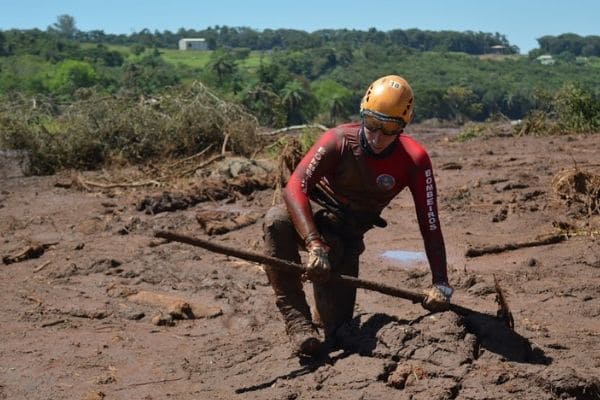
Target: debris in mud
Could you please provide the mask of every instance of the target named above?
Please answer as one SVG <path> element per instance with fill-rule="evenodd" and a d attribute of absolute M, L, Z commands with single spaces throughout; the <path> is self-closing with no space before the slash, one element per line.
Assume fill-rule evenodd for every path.
<path fill-rule="evenodd" d="M 73 185 L 73 180 L 71 179 L 59 179 L 55 182 L 54 186 L 58 188 L 70 189 Z"/>
<path fill-rule="evenodd" d="M 138 211 L 143 211 L 148 214 L 155 214 L 163 212 L 172 211 L 183 210 L 205 201 L 214 201 L 228 199 L 235 200 L 241 195 L 248 195 L 256 191 L 268 189 L 272 187 L 272 180 L 268 177 L 258 178 L 241 176 L 230 180 L 214 179 L 205 179 L 186 193 L 177 193 L 165 192 L 161 195 L 155 196 L 148 196 L 141 200 L 136 207 Z"/>
<path fill-rule="evenodd" d="M 86 394 L 86 396 L 82 399 L 85 400 L 101 400 L 105 399 L 106 396 L 104 392 L 96 390 L 93 390 Z"/>
<path fill-rule="evenodd" d="M 409 364 L 405 364 L 397 367 L 395 371 L 391 373 L 387 380 L 388 385 L 397 389 L 403 389 L 407 386 L 412 386 L 416 381 L 424 379 L 427 375 L 426 371 L 420 366 L 416 365 Z"/>
<path fill-rule="evenodd" d="M 169 192 L 163 192 L 162 195 L 150 197 L 145 197 L 137 206 L 137 211 L 144 211 L 148 214 L 157 214 L 163 212 L 182 210 L 194 205 L 202 201 L 205 201 L 209 198 L 193 195 L 177 194 L 173 194 Z M 218 198 L 222 198 L 226 197 L 226 194 L 219 194 Z"/>
<path fill-rule="evenodd" d="M 459 170 L 463 168 L 461 164 L 454 162 L 449 162 L 442 164 L 439 168 L 442 170 Z"/>
<path fill-rule="evenodd" d="M 273 167 L 270 162 L 259 160 L 250 159 L 242 157 L 229 157 L 220 162 L 213 168 L 209 175 L 211 179 L 229 180 L 233 178 L 239 178 L 244 177 L 248 178 L 252 177 L 257 178 L 268 178 L 273 169 Z"/>
<path fill-rule="evenodd" d="M 100 190 L 104 190 L 120 188 L 134 188 L 148 186 L 160 186 L 160 182 L 155 180 L 116 182 L 99 182 L 86 179 L 80 172 L 73 171 L 67 176 L 60 177 L 54 182 L 54 187 L 66 189 L 70 189 L 74 188 L 91 192 Z"/>
<path fill-rule="evenodd" d="M 2 260 L 5 265 L 16 263 L 31 259 L 38 258 L 44 254 L 45 250 L 54 245 L 58 244 L 58 242 L 52 242 L 54 243 L 37 244 L 33 244 L 29 246 L 13 255 L 8 255 L 3 257 Z"/>
<path fill-rule="evenodd" d="M 587 171 L 580 170 L 579 167 L 567 170 L 561 171 L 553 177 L 552 184 L 553 189 L 566 204 L 568 208 L 574 209 L 575 213 L 581 215 L 588 216 L 600 214 L 600 175 Z"/>
<path fill-rule="evenodd" d="M 58 319 L 60 320 L 55 320 L 50 322 L 44 323 L 40 326 L 43 327 L 50 327 L 58 325 L 66 322 L 66 320 L 62 319 Z"/>
<path fill-rule="evenodd" d="M 527 192 L 521 195 L 519 199 L 519 201 L 526 202 L 526 201 L 530 201 L 540 196 L 545 194 L 547 192 L 540 190 L 532 190 L 534 191 Z"/>
<path fill-rule="evenodd" d="M 133 302 L 158 307 L 173 319 L 195 319 L 209 317 L 207 318 L 215 317 L 222 314 L 222 310 L 217 307 L 204 305 L 191 302 L 176 296 L 146 291 L 141 291 L 126 297 Z"/>
<path fill-rule="evenodd" d="M 522 189 L 529 188 L 529 185 L 524 183 L 518 183 L 509 183 L 505 185 L 500 189 L 498 190 L 497 188 L 497 191 L 508 191 L 518 189 Z"/>
<path fill-rule="evenodd" d="M 117 230 L 117 233 L 121 235 L 126 235 L 134 231 L 143 225 L 141 219 L 138 217 L 131 217 L 128 223 L 121 227 Z"/>
<path fill-rule="evenodd" d="M 71 316 L 79 318 L 96 319 L 105 319 L 111 314 L 104 310 L 88 310 L 80 308 L 72 308 L 74 309 L 62 310 L 58 310 L 60 313 Z"/>
<path fill-rule="evenodd" d="M 103 273 L 107 275 L 117 274 L 122 272 L 123 270 L 119 268 L 122 264 L 122 262 L 118 260 L 112 259 L 100 259 L 93 262 L 88 269 L 90 273 Z"/>
<path fill-rule="evenodd" d="M 218 235 L 233 231 L 255 223 L 262 217 L 261 213 L 252 212 L 245 214 L 241 214 L 237 212 L 206 210 L 196 213 L 196 219 L 205 233 L 208 235 Z"/>
<path fill-rule="evenodd" d="M 130 311 L 132 312 L 125 313 L 124 316 L 126 319 L 136 321 L 143 319 L 146 315 L 144 312 L 134 311 Z"/>
<path fill-rule="evenodd" d="M 175 326 L 176 322 L 172 315 L 168 314 L 166 316 L 161 313 L 152 318 L 152 324 L 156 325 L 157 326 Z"/>
<path fill-rule="evenodd" d="M 80 270 L 75 263 L 70 263 L 61 267 L 56 271 L 52 271 L 48 273 L 48 277 L 54 279 L 67 279 L 72 276 L 78 275 L 80 272 Z"/>
<path fill-rule="evenodd" d="M 531 257 L 527 260 L 526 265 L 530 267 L 534 267 L 539 266 L 540 262 L 535 258 Z"/>
<path fill-rule="evenodd" d="M 567 239 L 566 235 L 562 234 L 550 234 L 531 241 L 516 243 L 511 243 L 500 245 L 481 247 L 480 248 L 474 247 L 468 249 L 465 254 L 466 257 L 477 257 L 488 254 L 495 254 L 507 251 L 530 247 L 546 245 L 559 243 Z"/>
<path fill-rule="evenodd" d="M 98 385 L 110 384 L 116 382 L 116 378 L 112 375 L 102 375 L 104 376 L 99 376 L 94 379 L 94 383 Z"/>
<path fill-rule="evenodd" d="M 443 206 L 448 208 L 451 210 L 457 210 L 462 208 L 468 205 L 471 201 L 472 195 L 471 190 L 468 186 L 464 186 L 459 188 L 446 191 L 446 196 L 441 199 Z"/>
<path fill-rule="evenodd" d="M 501 207 L 493 217 L 492 220 L 492 222 L 500 222 L 506 220 L 508 213 L 508 207 L 504 206 L 502 207 Z"/>
<path fill-rule="evenodd" d="M 596 399 L 600 398 L 600 379 L 596 377 L 585 376 L 571 368 L 558 368 L 548 369 L 544 371 L 538 376 L 536 380 L 550 391 L 557 394 L 561 398 L 569 397 L 579 399 Z"/>

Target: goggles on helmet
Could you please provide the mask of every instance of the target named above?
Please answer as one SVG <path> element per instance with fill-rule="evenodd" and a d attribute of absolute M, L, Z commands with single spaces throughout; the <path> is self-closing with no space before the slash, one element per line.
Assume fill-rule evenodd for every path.
<path fill-rule="evenodd" d="M 392 118 L 367 110 L 363 110 L 362 115 L 364 127 L 373 132 L 380 131 L 383 135 L 388 136 L 395 136 L 401 133 L 406 125 L 406 124 L 402 119 Z"/>

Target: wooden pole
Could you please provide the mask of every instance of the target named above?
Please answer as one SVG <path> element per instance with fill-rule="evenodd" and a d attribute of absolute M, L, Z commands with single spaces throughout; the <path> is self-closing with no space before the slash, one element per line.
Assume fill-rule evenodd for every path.
<path fill-rule="evenodd" d="M 296 263 L 274 257 L 264 255 L 246 250 L 242 250 L 216 243 L 206 240 L 176 233 L 168 231 L 155 231 L 154 236 L 165 239 L 169 241 L 174 241 L 200 247 L 213 252 L 230 256 L 288 271 L 292 271 L 301 275 L 306 272 L 306 267 Z M 338 275 L 332 274 L 328 282 L 341 284 L 362 289 L 374 291 L 394 297 L 406 299 L 416 303 L 422 303 L 425 299 L 425 294 L 411 291 L 390 286 L 376 282 L 345 275 Z M 497 299 L 499 307 L 499 312 L 497 318 L 501 319 L 512 331 L 514 326 L 512 318 L 512 314 L 509 309 L 498 282 L 494 277 L 496 293 L 501 297 L 500 301 Z M 476 314 L 481 316 L 480 312 L 456 304 L 450 303 L 447 309 L 460 315 L 464 316 Z"/>
<path fill-rule="evenodd" d="M 168 231 L 157 231 L 154 235 L 160 238 L 192 245 L 198 247 L 214 252 L 270 266 L 275 268 L 294 272 L 300 275 L 306 272 L 306 267 L 296 263 L 274 257 L 264 255 L 251 251 L 238 249 L 202 239 L 188 236 Z M 345 275 L 331 275 L 329 282 L 342 284 L 358 288 L 375 291 L 392 296 L 410 300 L 415 303 L 420 303 L 425 299 L 425 295 L 421 293 L 397 288 L 379 283 Z"/>

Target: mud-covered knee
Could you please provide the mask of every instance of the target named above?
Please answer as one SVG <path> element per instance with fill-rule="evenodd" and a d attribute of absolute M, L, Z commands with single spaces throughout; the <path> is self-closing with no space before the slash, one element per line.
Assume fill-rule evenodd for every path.
<path fill-rule="evenodd" d="M 278 205 L 269 209 L 265 215 L 263 223 L 263 233 L 267 236 L 277 237 L 281 235 L 285 235 L 295 231 L 286 208 L 282 205 Z"/>

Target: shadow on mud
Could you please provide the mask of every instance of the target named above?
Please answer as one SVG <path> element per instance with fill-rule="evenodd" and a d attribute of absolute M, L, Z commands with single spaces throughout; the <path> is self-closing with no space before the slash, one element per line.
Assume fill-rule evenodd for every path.
<path fill-rule="evenodd" d="M 299 359 L 301 367 L 288 373 L 276 377 L 266 382 L 246 387 L 236 389 L 235 392 L 237 394 L 256 391 L 266 389 L 270 387 L 280 380 L 290 380 L 305 375 L 309 374 L 317 370 L 321 367 L 328 364 L 333 365 L 339 360 L 347 357 L 354 353 L 351 352 L 343 351 L 343 352 L 330 358 L 329 354 L 324 354 L 320 357 L 313 358 Z"/>
<path fill-rule="evenodd" d="M 358 329 L 357 335 L 352 335 L 357 341 L 362 344 L 361 348 L 357 348 L 347 341 L 332 343 L 326 343 L 324 351 L 319 357 L 309 358 L 299 358 L 299 362 L 301 367 L 288 373 L 276 377 L 266 382 L 246 387 L 235 389 L 237 394 L 261 390 L 268 388 L 280 380 L 289 380 L 312 373 L 321 367 L 328 364 L 333 365 L 338 361 L 353 354 L 368 355 L 363 353 L 365 346 L 374 348 L 376 344 L 377 340 L 375 335 L 381 328 L 391 322 L 408 323 L 409 321 L 403 320 L 401 321 L 393 317 L 383 314 L 376 314 L 361 326 L 360 321 L 356 318 L 349 323 L 349 327 Z M 336 353 L 331 356 L 332 351 Z"/>
<path fill-rule="evenodd" d="M 474 352 L 477 359 L 484 349 L 498 355 L 504 360 L 522 363 L 548 365 L 552 363 L 552 358 L 545 355 L 541 349 L 533 346 L 529 340 L 507 326 L 505 323 L 494 316 L 473 311 L 470 315 L 461 317 L 467 330 L 476 336 L 477 340 L 477 347 Z"/>
<path fill-rule="evenodd" d="M 382 344 L 378 333 L 382 328 L 393 329 L 400 343 L 406 344 L 422 335 L 421 331 L 417 328 L 423 320 L 432 314 L 426 314 L 412 321 L 397 318 L 386 314 L 379 313 L 370 315 L 367 319 L 363 321 L 364 315 L 355 317 L 351 322 L 339 328 L 337 332 L 337 342 L 329 345 L 320 357 L 307 359 L 299 359 L 301 367 L 288 373 L 276 377 L 266 382 L 242 388 L 235 389 L 236 394 L 260 390 L 268 388 L 280 380 L 289 380 L 312 373 L 327 364 L 333 365 L 338 361 L 354 354 L 367 357 L 388 358 L 393 361 L 398 361 L 399 356 L 388 348 L 387 354 L 383 354 L 378 350 Z M 471 359 L 477 359 L 485 351 L 493 353 L 500 357 L 504 361 L 509 361 L 521 363 L 550 365 L 552 359 L 544 354 L 542 350 L 532 346 L 528 339 L 520 335 L 494 316 L 474 311 L 466 316 L 457 316 L 455 321 L 464 327 L 463 331 L 470 333 L 476 338 Z M 449 335 L 449 340 L 460 340 Z"/>
<path fill-rule="evenodd" d="M 458 317 L 457 322 L 476 338 L 473 351 L 473 359 L 478 359 L 484 350 L 496 354 L 504 361 L 509 361 L 521 363 L 549 365 L 552 361 L 551 357 L 546 356 L 542 350 L 533 346 L 529 340 L 507 326 L 505 322 L 492 315 L 471 310 L 468 315 Z M 419 326 L 420 321 L 431 314 L 423 315 L 413 321 L 401 320 L 385 314 L 375 314 L 361 324 L 358 318 L 353 319 L 342 340 L 344 350 L 351 353 L 357 353 L 364 356 L 372 356 L 379 344 L 378 333 L 380 329 L 391 323 L 401 326 Z M 405 344 L 416 335 L 420 335 L 420 331 L 404 332 L 405 337 L 401 340 Z M 449 336 L 447 340 L 453 340 Z"/>

